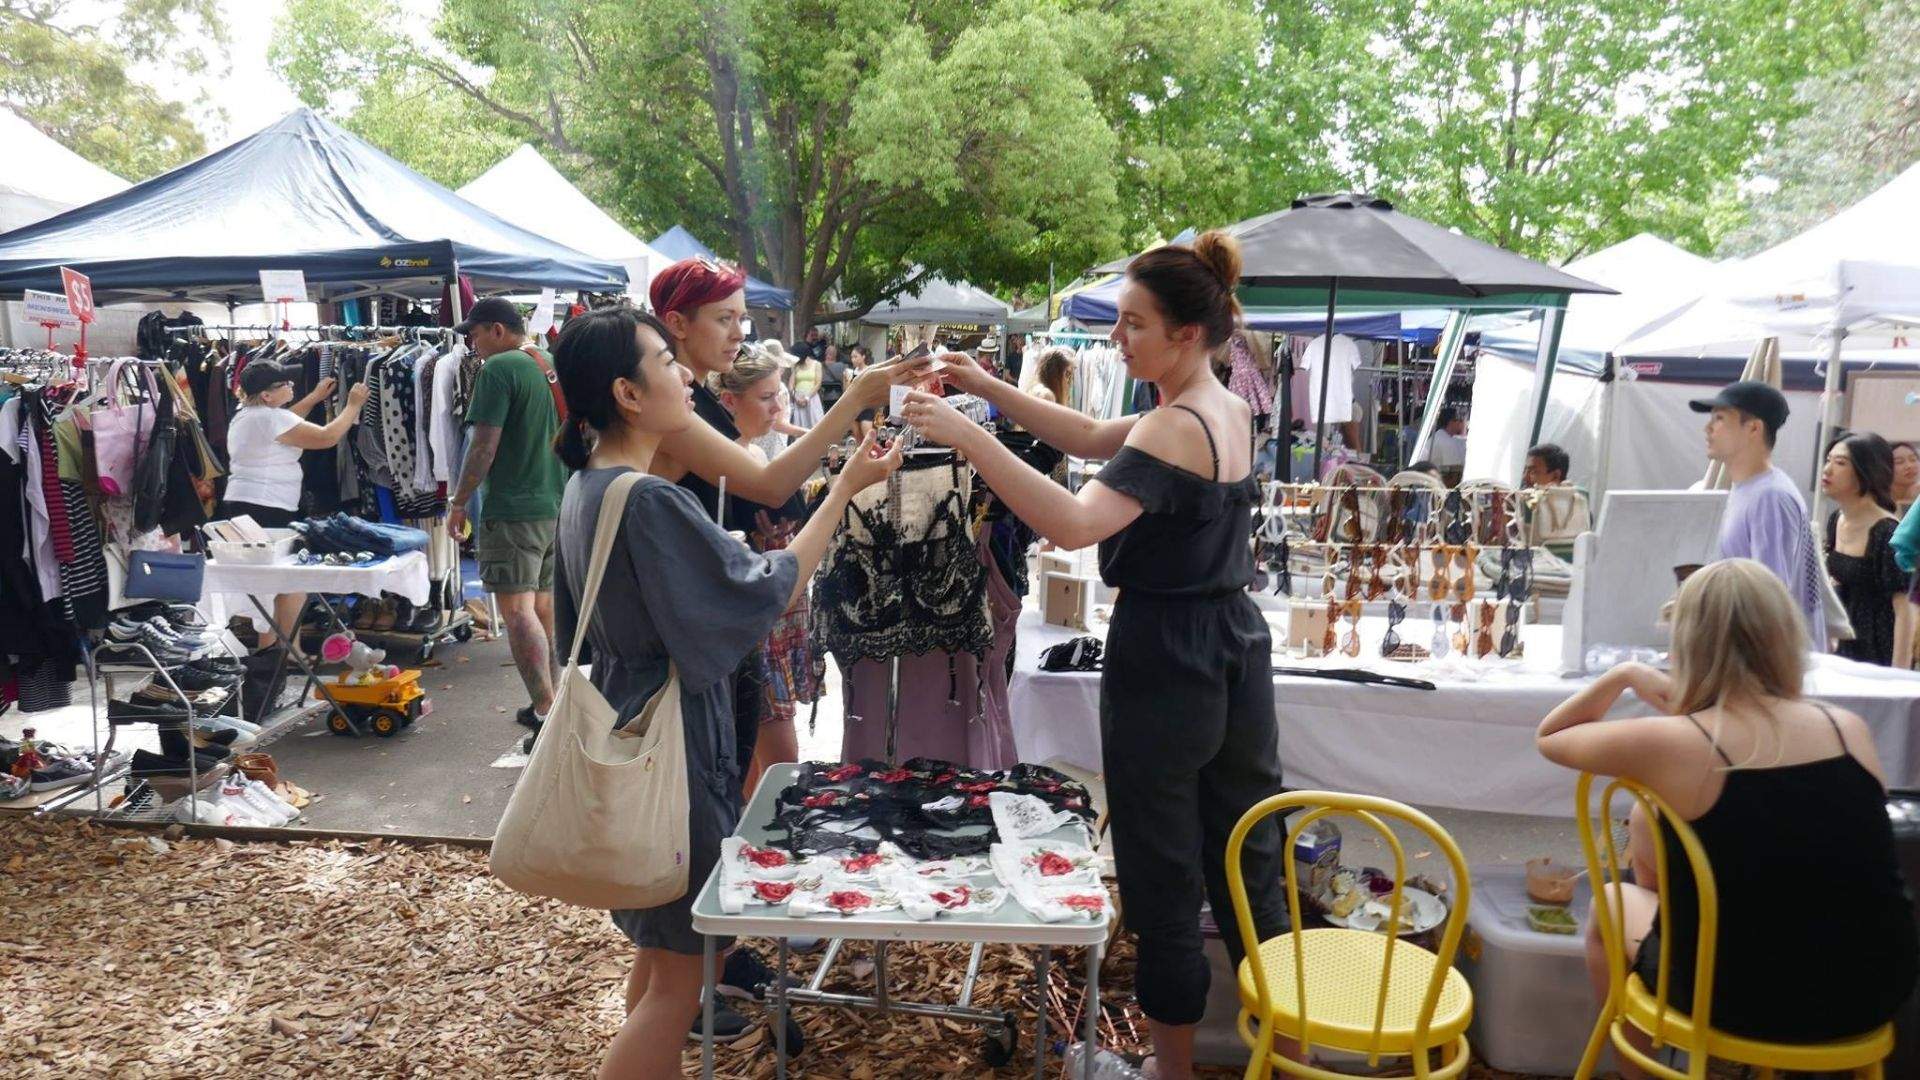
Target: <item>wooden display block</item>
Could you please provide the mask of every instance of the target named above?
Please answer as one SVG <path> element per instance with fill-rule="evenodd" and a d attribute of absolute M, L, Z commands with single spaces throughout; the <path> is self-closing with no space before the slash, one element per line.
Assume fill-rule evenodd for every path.
<path fill-rule="evenodd" d="M 1088 628 L 1088 617 L 1099 580 L 1067 573 L 1049 572 L 1045 576 L 1045 585 L 1042 610 L 1044 622 L 1085 632 Z"/>

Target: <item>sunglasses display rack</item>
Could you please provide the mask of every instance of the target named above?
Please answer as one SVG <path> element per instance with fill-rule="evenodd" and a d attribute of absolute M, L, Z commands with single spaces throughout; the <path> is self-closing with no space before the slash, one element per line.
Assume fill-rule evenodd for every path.
<path fill-rule="evenodd" d="M 1288 641 L 1295 655 L 1359 657 L 1363 649 L 1359 623 L 1368 602 L 1386 602 L 1387 629 L 1378 651 L 1385 658 L 1412 662 L 1455 655 L 1475 659 L 1512 659 L 1521 656 L 1520 631 L 1534 596 L 1531 493 L 1492 487 L 1447 490 L 1419 487 L 1268 483 L 1253 542 L 1256 567 L 1255 589 L 1289 597 Z M 1478 568 L 1484 553 L 1496 551 L 1499 559 L 1498 577 L 1486 589 Z M 1402 626 L 1423 599 L 1432 635 Z"/>

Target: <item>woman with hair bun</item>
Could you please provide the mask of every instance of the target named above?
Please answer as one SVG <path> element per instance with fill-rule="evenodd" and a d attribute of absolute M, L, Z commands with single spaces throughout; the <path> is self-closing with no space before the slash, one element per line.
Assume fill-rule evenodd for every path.
<path fill-rule="evenodd" d="M 734 671 L 804 591 L 853 495 L 898 468 L 900 450 L 876 457 L 869 441 L 833 482 L 818 513 L 779 552 L 755 553 L 720 529 L 689 491 L 654 474 L 662 444 L 698 423 L 688 404 L 689 374 L 675 359 L 667 326 L 651 316 L 618 307 L 592 311 L 567 323 L 554 354 L 554 367 L 569 409 L 555 449 L 573 473 L 562 499 L 556 541 L 556 627 L 561 641 L 573 640 L 599 512 L 607 487 L 628 471 L 646 474 L 632 489 L 587 632 L 593 648 L 592 682 L 626 725 L 676 675 L 679 681 L 688 775 L 689 892 L 655 909 L 612 911 L 613 920 L 639 950 L 627 987 L 626 1019 L 599 1070 L 603 1079 L 679 1076 L 681 1052 L 701 1010 L 703 938 L 691 926 L 690 903 L 718 859 L 720 843 L 737 825 L 742 803 L 734 762 Z M 734 1040 L 751 1032 L 742 1021 L 725 1034 Z M 635 830 L 656 827 L 651 821 L 633 821 Z"/>
<path fill-rule="evenodd" d="M 1232 910 L 1225 877 L 1225 842 L 1244 811 L 1281 790 L 1268 626 L 1246 592 L 1255 572 L 1248 540 L 1258 489 L 1251 475 L 1250 407 L 1213 377 L 1209 358 L 1238 327 L 1239 248 L 1230 236 L 1214 230 L 1186 246 L 1163 246 L 1133 261 L 1121 289 L 1113 338 L 1132 377 L 1155 383 L 1166 408 L 1103 422 L 1000 382 L 963 355 L 946 354 L 949 382 L 988 401 L 1039 439 L 1069 454 L 1109 462 L 1076 496 L 1030 468 L 983 429 L 929 394 L 910 394 L 904 416 L 928 437 L 961 450 L 1016 516 L 1064 549 L 1099 544 L 1102 578 L 1119 589 L 1107 642 L 1101 690 L 1103 760 L 1121 896 L 1129 926 L 1139 935 L 1137 994 L 1151 1025 L 1155 1054 L 1150 1075 L 1172 1080 L 1191 1076 L 1194 1027 L 1204 1012 L 1210 975 L 1197 922 L 1203 898 L 1221 915 Z M 1261 941 L 1286 928 L 1278 823 L 1269 817 L 1248 839 L 1244 863 Z M 1236 969 L 1247 949 L 1231 919 L 1220 919 L 1223 938 Z"/>

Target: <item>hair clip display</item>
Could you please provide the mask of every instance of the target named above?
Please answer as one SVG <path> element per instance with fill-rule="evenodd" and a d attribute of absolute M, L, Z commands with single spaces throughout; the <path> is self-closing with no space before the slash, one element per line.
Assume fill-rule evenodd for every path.
<path fill-rule="evenodd" d="M 1452 635 L 1450 643 L 1454 651 L 1464 656 L 1468 655 L 1469 645 L 1467 630 L 1468 606 L 1464 603 L 1454 604 L 1449 613 L 1450 620 L 1456 628 Z"/>
<path fill-rule="evenodd" d="M 1322 655 L 1329 656 L 1334 654 L 1337 643 L 1337 633 L 1336 628 L 1341 607 L 1339 602 L 1329 598 L 1326 602 L 1327 623 L 1321 650 Z"/>
<path fill-rule="evenodd" d="M 1506 607 L 1506 624 L 1502 633 L 1498 649 L 1498 655 L 1503 658 L 1510 658 L 1514 653 L 1518 644 L 1518 633 L 1521 617 L 1521 605 L 1517 602 L 1509 601 Z"/>
<path fill-rule="evenodd" d="M 1349 600 L 1343 606 L 1343 611 L 1348 621 L 1348 628 L 1340 649 L 1347 657 L 1358 657 L 1361 651 L 1360 626 L 1363 609 L 1362 603 L 1357 600 Z"/>
<path fill-rule="evenodd" d="M 1436 603 L 1432 608 L 1431 613 L 1434 628 L 1431 644 L 1432 655 L 1436 658 L 1445 657 L 1449 651 L 1449 637 L 1445 609 Z"/>

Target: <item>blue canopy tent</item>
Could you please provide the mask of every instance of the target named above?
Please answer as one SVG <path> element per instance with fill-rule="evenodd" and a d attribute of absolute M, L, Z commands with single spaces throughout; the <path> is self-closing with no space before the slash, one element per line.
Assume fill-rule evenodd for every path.
<path fill-rule="evenodd" d="M 626 271 L 617 263 L 598 260 L 508 223 L 403 165 L 372 145 L 304 108 L 250 137 L 109 197 L 0 236 L 0 296 L 19 296 L 24 288 L 59 291 L 61 265 L 87 273 L 98 301 L 181 300 L 256 302 L 262 269 L 301 270 L 315 299 L 341 299 L 385 293 L 429 297 L 460 275 L 484 292 L 535 286 L 617 292 L 626 288 Z"/>
<path fill-rule="evenodd" d="M 670 259 L 676 261 L 691 258 L 705 258 L 720 262 L 716 253 L 682 227 L 676 225 L 652 240 L 650 246 Z M 794 305 L 793 293 L 789 290 L 772 285 L 750 276 L 745 283 L 747 307 L 790 311 Z"/>

